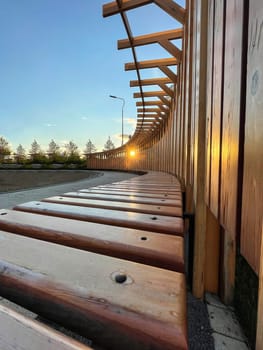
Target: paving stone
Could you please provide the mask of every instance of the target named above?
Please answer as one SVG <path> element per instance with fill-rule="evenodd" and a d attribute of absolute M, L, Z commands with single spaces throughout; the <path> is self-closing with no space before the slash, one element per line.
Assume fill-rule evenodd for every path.
<path fill-rule="evenodd" d="M 227 309 L 229 309 L 230 308 L 226 305 L 222 303 L 222 302 L 217 295 L 209 293 L 206 293 L 205 296 L 205 300 L 207 304 L 222 308 Z"/>
<path fill-rule="evenodd" d="M 215 346 L 215 350 L 249 350 L 249 348 L 245 342 L 240 341 L 217 333 L 213 333 L 214 342 Z"/>
<path fill-rule="evenodd" d="M 207 305 L 210 322 L 212 329 L 216 332 L 241 341 L 246 341 L 246 339 L 235 315 L 232 311 L 211 305 Z"/>

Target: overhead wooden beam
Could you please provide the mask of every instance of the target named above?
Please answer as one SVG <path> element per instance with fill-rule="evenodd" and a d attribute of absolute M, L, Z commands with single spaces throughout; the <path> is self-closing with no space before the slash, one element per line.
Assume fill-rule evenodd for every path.
<path fill-rule="evenodd" d="M 103 5 L 103 17 L 108 17 L 117 14 L 121 12 L 130 10 L 149 4 L 153 2 L 153 0 L 125 0 L 121 2 L 121 10 L 119 7 L 116 1 L 111 2 Z"/>
<path fill-rule="evenodd" d="M 150 97 L 154 97 L 167 96 L 167 93 L 165 91 L 159 90 L 161 91 L 151 91 L 143 92 L 143 94 L 139 93 L 134 93 L 133 96 L 135 98 Z"/>
<path fill-rule="evenodd" d="M 138 62 L 138 67 L 139 69 L 152 68 L 159 68 L 164 66 L 164 67 L 176 65 L 178 64 L 178 59 L 174 58 L 162 58 L 164 59 L 160 59 L 150 60 Z M 126 63 L 125 66 L 125 71 L 134 70 L 137 68 L 135 63 L 133 62 L 129 63 Z"/>
<path fill-rule="evenodd" d="M 166 12 L 175 19 L 181 23 L 184 24 L 186 20 L 186 10 L 175 2 L 171 0 L 154 0 L 154 3 L 164 10 Z"/>
<path fill-rule="evenodd" d="M 133 38 L 132 43 L 131 43 L 129 39 L 124 39 L 118 40 L 118 49 L 124 49 L 129 48 L 132 46 L 136 47 L 137 46 L 141 46 L 151 44 L 159 43 L 162 41 L 166 41 L 180 39 L 183 37 L 183 28 L 178 28 L 180 29 L 177 29 L 165 31 L 138 36 Z"/>
<path fill-rule="evenodd" d="M 169 78 L 163 77 L 165 78 L 158 78 L 144 79 L 139 82 L 138 80 L 134 80 L 130 81 L 130 87 L 136 87 L 142 85 L 140 86 L 156 85 L 173 83 L 173 81 Z"/>
<path fill-rule="evenodd" d="M 156 100 L 152 100 L 154 101 L 145 101 L 143 105 L 143 102 L 139 101 L 140 102 L 136 102 L 136 106 L 141 106 L 145 105 L 148 106 L 152 106 L 157 105 L 161 107 L 163 104 L 163 102 Z"/>
<path fill-rule="evenodd" d="M 161 112 L 159 108 L 137 108 L 137 112 L 140 113 L 155 113 L 159 114 Z"/>
<path fill-rule="evenodd" d="M 182 57 L 182 52 L 178 47 L 167 40 L 161 40 L 163 41 L 159 41 L 159 44 L 173 56 L 177 58 L 177 59 L 181 61 Z"/>
<path fill-rule="evenodd" d="M 162 66 L 160 66 L 159 69 L 165 74 L 174 82 L 178 81 L 177 80 L 177 76 L 171 69 L 164 65 Z"/>

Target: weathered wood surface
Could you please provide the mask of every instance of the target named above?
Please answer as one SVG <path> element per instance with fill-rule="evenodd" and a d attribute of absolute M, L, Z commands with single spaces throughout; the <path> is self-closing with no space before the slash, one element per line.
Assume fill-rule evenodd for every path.
<path fill-rule="evenodd" d="M 134 261 L 150 265 L 173 270 L 181 272 L 185 272 L 184 265 L 184 243 L 182 237 L 154 233 L 125 228 L 86 222 L 42 215 L 3 209 L 0 212 L 0 229 L 6 231 L 34 238 L 72 247 L 97 253 Z"/>
<path fill-rule="evenodd" d="M 1 332 L 0 341 L 0 346 L 1 350 L 66 350 L 92 350 L 91 348 L 76 341 L 35 320 L 30 319 L 0 304 L 0 328 Z"/>
<path fill-rule="evenodd" d="M 92 208 L 68 205 L 52 203 L 32 201 L 33 202 L 24 203 L 14 207 L 15 210 L 25 211 L 34 213 L 38 213 L 51 216 L 55 216 L 79 220 L 111 225 L 115 226 L 119 226 L 161 233 L 165 233 L 179 235 L 183 235 L 184 231 L 183 218 L 157 215 L 153 215 L 131 212 L 127 212 L 97 208 Z"/>
<path fill-rule="evenodd" d="M 79 192 L 68 192 L 63 194 L 63 196 L 73 197 L 84 198 L 88 199 L 99 200 L 123 202 L 143 204 L 156 205 L 181 207 L 182 205 L 182 199 L 149 198 L 134 196 L 130 195 L 126 196 L 105 194 L 100 194 L 90 193 L 78 191 Z"/>
<path fill-rule="evenodd" d="M 46 242 L 41 243 L 37 240 L 0 231 L 0 291 L 3 296 L 41 315 L 57 322 L 90 338 L 99 344 L 111 349 L 158 349 L 162 350 L 187 349 L 186 312 L 186 293 L 185 278 L 183 274 L 79 250 Z"/>
<path fill-rule="evenodd" d="M 157 206 L 155 205 L 142 204 L 122 202 L 110 201 L 96 200 L 81 198 L 73 197 L 55 196 L 47 198 L 43 199 L 42 201 L 46 202 L 66 204 L 72 205 L 76 205 L 89 207 L 109 209 L 113 209 L 123 211 L 128 211 L 142 213 L 147 214 L 162 215 L 173 216 L 177 216 L 182 217 L 182 207 Z"/>
<path fill-rule="evenodd" d="M 224 53 L 224 11 L 225 0 L 216 0 L 214 3 L 214 9 L 215 13 L 214 22 L 214 31 L 214 50 L 213 73 L 213 93 L 212 97 L 211 140 L 211 153 L 210 164 L 211 168 L 210 170 L 211 174 L 210 183 L 210 209 L 217 219 L 219 215 L 219 204 L 220 182 L 221 140 L 222 116 L 223 79 L 224 69 L 223 61 Z"/>
<path fill-rule="evenodd" d="M 181 189 L 171 189 L 151 188 L 147 189 L 146 187 L 139 187 L 141 188 L 130 186 L 122 186 L 104 185 L 100 185 L 102 186 L 90 187 L 89 190 L 97 189 L 105 191 L 112 191 L 110 190 L 119 191 L 123 191 L 132 192 L 136 191 L 142 193 L 150 193 L 175 194 L 179 194 L 181 193 Z"/>
<path fill-rule="evenodd" d="M 263 164 L 263 120 L 262 116 L 263 106 L 263 44 L 263 9 L 261 0 L 252 0 L 249 4 L 249 28 L 248 51 L 247 78 L 246 115 L 245 132 L 244 159 L 244 177 L 243 181 L 242 214 L 241 245 L 241 252 L 258 275 L 260 261 L 263 257 L 260 254 L 260 246 L 262 238 L 261 226 L 263 219 L 263 178 L 262 174 Z"/>
<path fill-rule="evenodd" d="M 256 345 L 256 350 L 262 350 L 263 346 L 263 238 L 261 241 L 261 251 L 260 249 L 261 255 L 259 273 L 259 282 L 258 299 L 257 326 Z M 262 236 L 263 234 L 263 223 L 262 225 Z"/>
<path fill-rule="evenodd" d="M 166 193 L 142 192 L 140 190 L 136 190 L 124 191 L 121 188 L 120 190 L 116 188 L 114 189 L 94 188 L 90 188 L 86 189 L 80 190 L 80 192 L 88 193 L 109 194 L 115 194 L 121 196 L 133 196 L 137 197 L 154 198 L 162 198 L 177 199 L 181 199 L 182 197 L 182 193 L 180 192 L 176 193 L 164 192 Z"/>

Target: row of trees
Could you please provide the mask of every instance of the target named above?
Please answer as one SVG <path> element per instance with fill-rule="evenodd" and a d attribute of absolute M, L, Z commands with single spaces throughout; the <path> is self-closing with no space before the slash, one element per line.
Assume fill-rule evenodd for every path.
<path fill-rule="evenodd" d="M 83 153 L 81 153 L 77 144 L 70 140 L 62 149 L 53 139 L 50 142 L 46 151 L 42 150 L 40 144 L 35 140 L 34 140 L 28 153 L 20 143 L 15 152 L 13 152 L 9 143 L 3 136 L 0 136 L 0 163 L 12 158 L 18 163 L 31 162 L 42 163 L 46 162 L 57 163 L 78 163 L 83 161 L 83 155 L 87 157 L 89 155 L 97 151 L 95 146 L 89 138 L 88 142 L 87 142 Z M 114 144 L 109 136 L 104 146 L 104 151 L 110 150 L 115 148 Z"/>

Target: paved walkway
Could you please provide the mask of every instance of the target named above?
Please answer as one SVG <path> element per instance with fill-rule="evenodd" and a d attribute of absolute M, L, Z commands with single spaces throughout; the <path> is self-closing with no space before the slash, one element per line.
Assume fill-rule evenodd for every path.
<path fill-rule="evenodd" d="M 30 201 L 40 200 L 47 197 L 53 196 L 60 195 L 66 192 L 72 191 L 76 191 L 80 189 L 84 189 L 89 187 L 102 185 L 125 180 L 138 176 L 138 175 L 132 173 L 122 172 L 109 171 L 105 172 L 101 172 L 101 175 L 83 180 L 55 185 L 38 188 L 36 188 L 29 190 L 25 190 L 0 194 L 0 209 L 11 209 L 16 205 Z"/>

